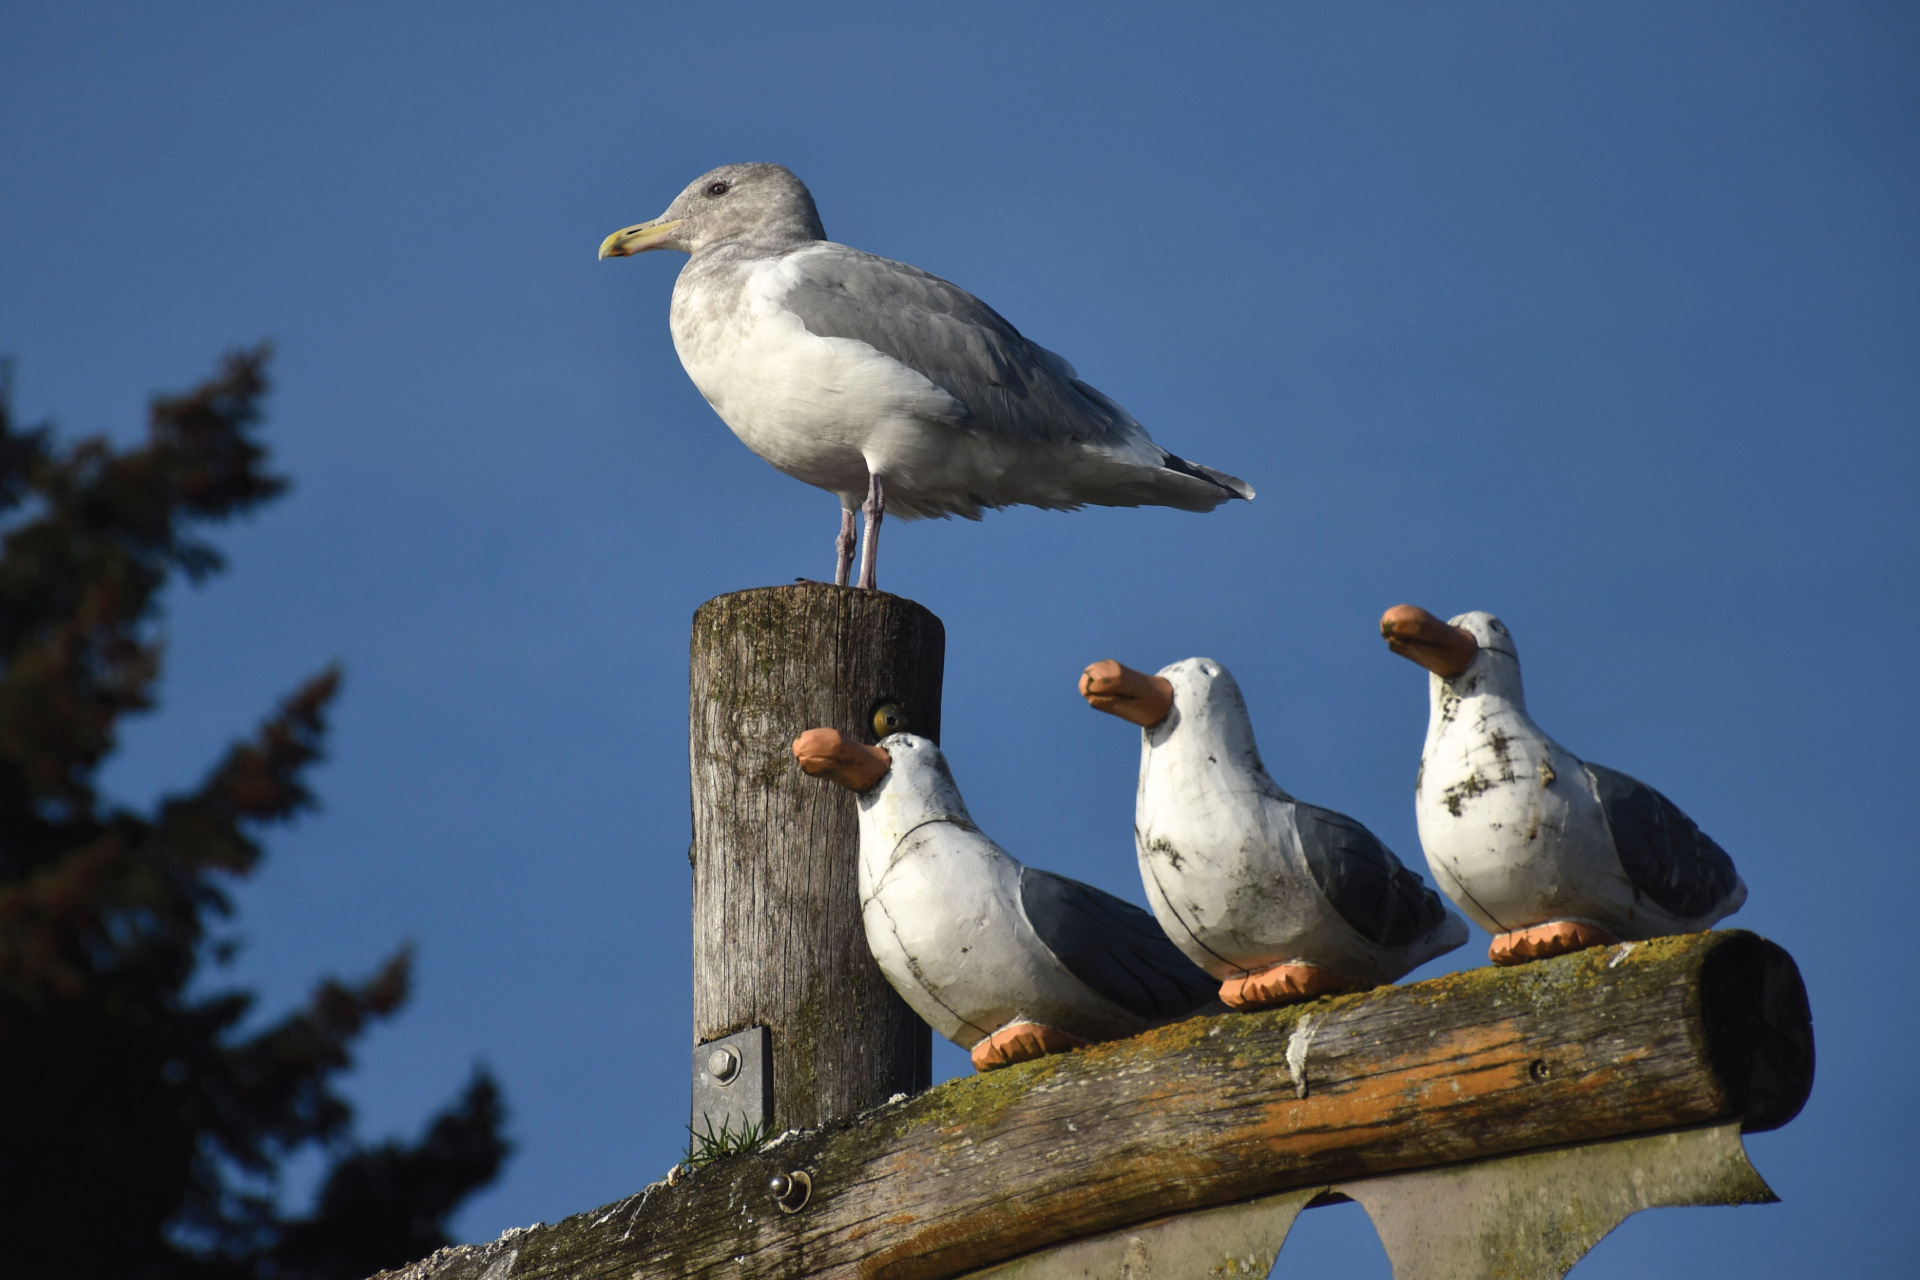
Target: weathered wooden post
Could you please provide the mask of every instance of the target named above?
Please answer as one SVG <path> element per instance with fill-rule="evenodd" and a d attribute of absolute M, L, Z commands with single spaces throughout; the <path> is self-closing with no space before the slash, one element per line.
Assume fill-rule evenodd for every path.
<path fill-rule="evenodd" d="M 930 1079 L 930 1032 L 887 984 L 866 946 L 856 886 L 858 840 L 854 805 L 846 791 L 803 776 L 791 757 L 790 742 L 805 727 L 830 726 L 875 742 L 874 715 L 889 705 L 911 731 L 938 740 L 945 628 L 930 610 L 897 596 L 815 583 L 737 592 L 710 600 L 695 612 L 691 642 L 690 747 L 692 804 L 694 1045 L 738 1037 L 694 1056 L 696 1131 L 705 1107 L 714 1124 L 765 1121 L 778 1130 L 811 1127 L 927 1087 Z M 760 1067 L 757 1026 L 771 1050 L 771 1086 L 763 1096 L 752 1076 Z M 757 1092 L 744 1100 L 729 1094 L 733 1078 Z M 770 1114 L 754 1115 L 762 1097 L 771 1102 Z"/>

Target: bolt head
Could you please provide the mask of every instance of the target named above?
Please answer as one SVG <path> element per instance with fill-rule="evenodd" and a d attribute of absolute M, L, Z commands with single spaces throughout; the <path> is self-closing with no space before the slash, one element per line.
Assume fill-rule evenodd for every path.
<path fill-rule="evenodd" d="M 709 1075 L 723 1084 L 728 1082 L 738 1073 L 740 1062 L 738 1054 L 730 1048 L 723 1047 L 714 1050 L 707 1058 L 706 1067 Z"/>
<path fill-rule="evenodd" d="M 786 1174 L 777 1174 L 769 1181 L 769 1190 L 774 1198 L 778 1200 L 784 1200 L 792 1189 L 792 1181 Z"/>

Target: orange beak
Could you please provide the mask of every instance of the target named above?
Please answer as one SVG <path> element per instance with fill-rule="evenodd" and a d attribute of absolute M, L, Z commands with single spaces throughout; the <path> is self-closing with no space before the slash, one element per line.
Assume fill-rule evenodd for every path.
<path fill-rule="evenodd" d="M 793 741 L 792 748 L 795 758 L 808 775 L 827 778 L 855 792 L 864 792 L 876 785 L 891 767 L 890 755 L 883 749 L 859 743 L 834 728 L 814 728 L 806 731 Z"/>
<path fill-rule="evenodd" d="M 1084 670 L 1079 681 L 1079 691 L 1094 709 L 1106 712 L 1143 727 L 1150 727 L 1163 721 L 1173 706 L 1174 692 L 1171 682 L 1162 677 L 1137 671 L 1110 659 L 1093 663 Z"/>
<path fill-rule="evenodd" d="M 1391 651 L 1409 659 L 1443 678 L 1451 678 L 1460 674 L 1471 664 L 1478 650 L 1477 640 L 1465 629 L 1448 624 L 1432 614 L 1415 606 L 1402 604 L 1387 610 L 1380 621 L 1380 630 Z"/>

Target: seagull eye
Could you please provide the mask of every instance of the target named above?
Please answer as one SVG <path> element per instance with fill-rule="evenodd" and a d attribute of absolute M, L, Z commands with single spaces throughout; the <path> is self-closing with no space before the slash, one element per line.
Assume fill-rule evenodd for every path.
<path fill-rule="evenodd" d="M 718 197 L 727 193 L 731 185 L 725 181 L 715 181 L 706 188 L 706 194 L 711 197 Z"/>
<path fill-rule="evenodd" d="M 872 719 L 872 723 L 875 734 L 882 738 L 905 731 L 908 724 L 907 718 L 902 708 L 896 703 L 885 703 L 875 710 Z"/>

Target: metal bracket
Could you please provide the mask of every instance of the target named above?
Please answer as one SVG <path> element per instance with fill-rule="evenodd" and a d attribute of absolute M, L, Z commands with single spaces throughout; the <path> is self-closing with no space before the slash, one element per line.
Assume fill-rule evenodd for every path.
<path fill-rule="evenodd" d="M 1778 1200 L 1745 1156 L 1738 1121 L 1728 1124 L 1616 1139 L 1344 1184 L 1338 1188 L 1365 1207 L 1393 1264 L 1395 1280 L 1473 1280 L 1494 1274 L 1512 1280 L 1558 1280 L 1598 1242 L 1634 1212 L 1655 1207 L 1772 1203 Z"/>
<path fill-rule="evenodd" d="M 770 1028 L 757 1026 L 695 1046 L 692 1052 L 692 1098 L 690 1127 L 697 1136 L 728 1134 L 740 1136 L 751 1128 L 768 1129 L 772 1124 L 773 1102 Z"/>
<path fill-rule="evenodd" d="M 965 1280 L 1120 1280 L 1147 1276 L 1177 1280 L 1268 1275 L 1297 1214 L 1312 1201 L 1358 1200 L 1372 1219 L 1398 1280 L 1558 1280 L 1604 1236 L 1640 1209 L 1671 1206 L 1770 1203 L 1777 1199 L 1746 1158 L 1737 1122 L 1610 1140 L 1304 1189 L 1187 1214 L 1062 1245 L 972 1273 Z"/>

